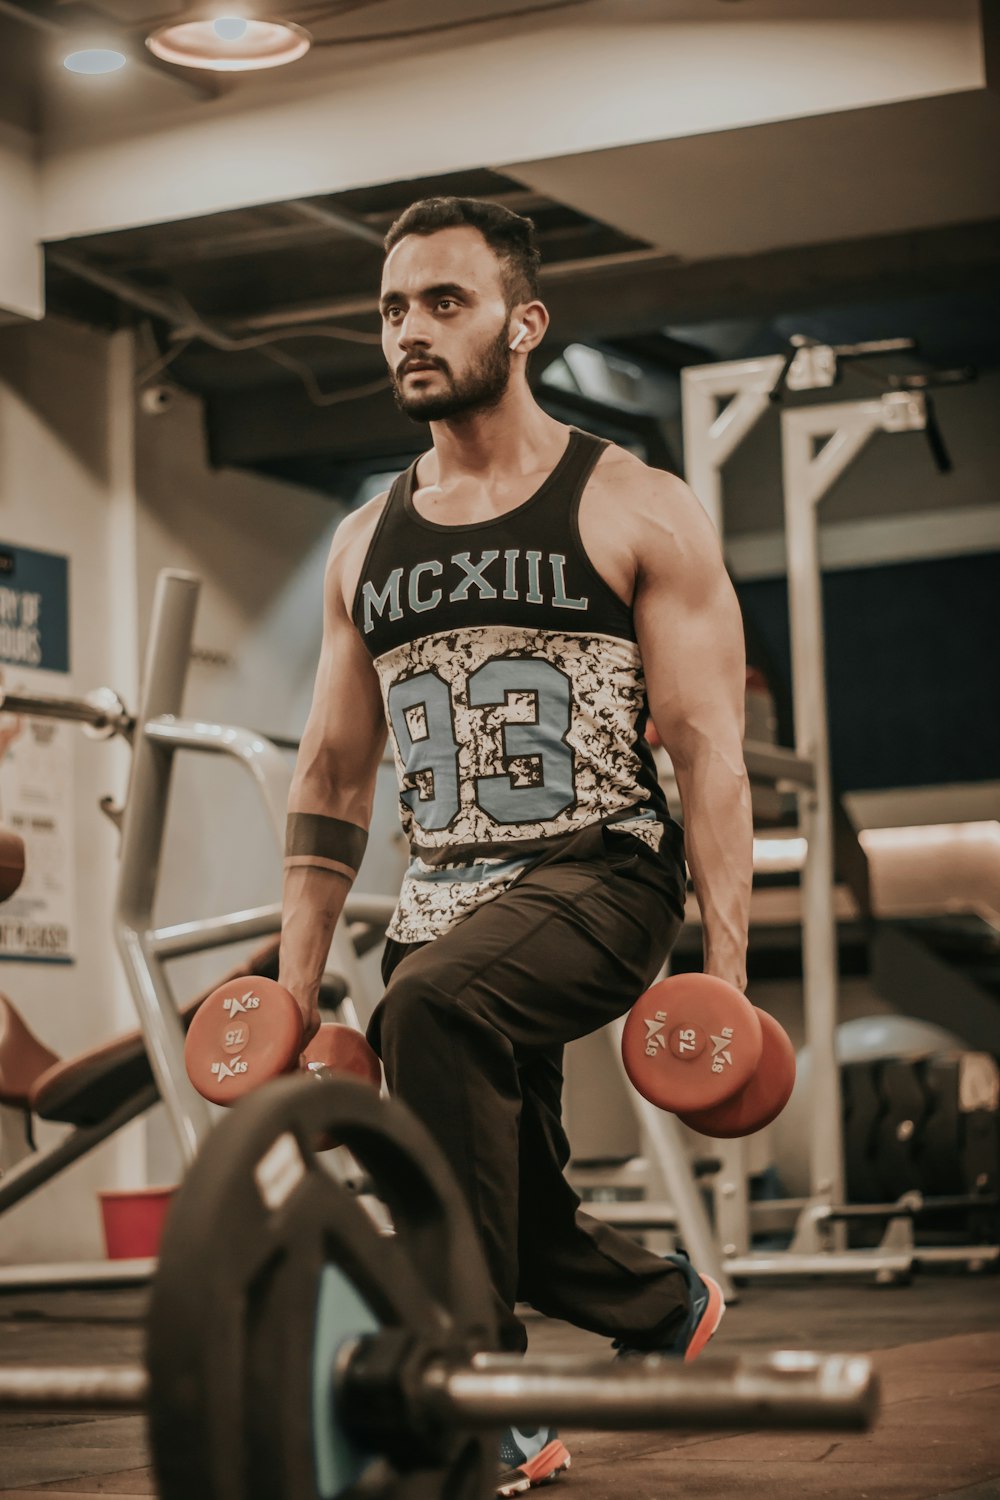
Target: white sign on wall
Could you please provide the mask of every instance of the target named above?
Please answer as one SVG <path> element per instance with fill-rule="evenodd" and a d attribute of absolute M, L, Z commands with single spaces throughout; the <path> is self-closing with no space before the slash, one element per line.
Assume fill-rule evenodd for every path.
<path fill-rule="evenodd" d="M 25 876 L 16 894 L 0 907 L 0 959 L 72 962 L 76 953 L 74 867 L 73 726 L 58 721 L 0 712 L 0 821 L 24 838 L 26 853 Z M 68 558 L 0 544 L 0 685 L 6 694 L 62 696 L 69 695 Z"/>

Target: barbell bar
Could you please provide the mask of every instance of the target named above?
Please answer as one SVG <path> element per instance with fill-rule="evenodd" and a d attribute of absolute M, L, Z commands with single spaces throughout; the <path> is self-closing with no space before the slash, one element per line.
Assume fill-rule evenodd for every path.
<path fill-rule="evenodd" d="M 552 1423 L 608 1431 L 654 1428 L 757 1428 L 862 1430 L 871 1425 L 877 1407 L 878 1385 L 870 1360 L 865 1356 L 778 1351 L 686 1366 L 653 1354 L 612 1365 L 559 1357 L 474 1355 L 471 1359 L 432 1355 L 421 1370 L 413 1402 L 416 1421 L 469 1430 Z M 73 1367 L 0 1366 L 0 1409 L 59 1411 L 102 1410 L 142 1413 L 149 1403 L 148 1373 L 139 1365 Z M 371 1443 L 383 1437 L 370 1419 L 370 1382 L 365 1375 L 366 1355 L 372 1347 L 360 1339 L 341 1354 L 331 1378 L 331 1398 L 339 1414 L 359 1413 L 348 1425 Z"/>

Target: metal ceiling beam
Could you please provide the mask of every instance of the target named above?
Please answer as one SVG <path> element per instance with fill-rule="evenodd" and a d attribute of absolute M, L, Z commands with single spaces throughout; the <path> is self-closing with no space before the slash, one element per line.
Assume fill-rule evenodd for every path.
<path fill-rule="evenodd" d="M 383 236 L 378 230 L 373 228 L 361 217 L 345 209 L 332 206 L 319 204 L 309 201 L 290 201 L 285 206 L 301 217 L 312 222 L 327 225 L 373 245 L 381 251 L 383 247 Z"/>
<path fill-rule="evenodd" d="M 762 316 L 855 299 L 933 294 L 953 289 L 959 276 L 963 285 L 993 285 L 1000 248 L 1000 219 L 928 230 L 771 251 L 752 256 L 686 263 L 657 251 L 637 251 L 542 267 L 542 282 L 553 318 L 571 337 L 619 335 L 648 330 L 660 324 L 694 322 L 707 318 Z M 234 334 L 300 326 L 318 320 L 376 317 L 378 303 L 374 292 L 278 308 L 226 323 Z"/>
<path fill-rule="evenodd" d="M 565 208 L 563 204 L 536 190 L 519 187 L 492 191 L 487 195 L 477 194 L 471 195 L 483 202 L 498 203 L 516 213 L 525 214 L 533 210 L 548 208 Z M 365 222 L 373 226 L 384 225 L 387 229 L 408 204 L 409 200 L 402 204 L 396 203 L 391 207 L 372 210 L 360 215 Z M 587 220 L 586 214 L 581 214 L 581 220 Z"/>
<path fill-rule="evenodd" d="M 76 253 L 57 244 L 46 246 L 46 262 L 108 293 L 166 323 L 175 331 L 183 332 L 187 326 L 178 309 L 158 295 L 122 277 L 94 265 Z"/>
<path fill-rule="evenodd" d="M 323 209 L 322 217 L 298 215 L 297 210 L 302 206 L 297 199 L 261 207 L 294 212 L 301 221 L 227 230 L 225 220 L 246 214 L 244 209 L 212 217 L 219 221 L 213 231 L 194 235 L 188 239 L 177 237 L 167 246 L 157 246 L 154 228 L 129 232 L 141 246 L 149 245 L 148 253 L 144 249 L 125 255 L 116 269 L 126 275 L 136 270 L 155 269 L 238 256 L 255 252 L 276 253 L 285 248 L 312 244 L 342 234 L 344 229 Z M 492 199 L 522 213 L 551 202 L 531 192 L 499 193 Z M 383 233 L 378 226 L 389 227 L 400 211 L 398 207 L 387 211 L 357 215 L 356 219 L 374 234 L 382 245 Z M 0 0 L 1 11 L 8 0 Z"/>
<path fill-rule="evenodd" d="M 278 308 L 242 319 L 235 319 L 228 325 L 234 334 L 250 334 L 276 328 L 293 328 L 299 325 L 349 317 L 378 314 L 378 296 L 374 291 L 370 294 Z M 669 269 L 676 266 L 677 259 L 656 249 L 632 251 L 557 263 L 541 267 L 542 286 L 551 286 L 570 281 L 578 282 L 589 278 L 629 270 Z"/>
<path fill-rule="evenodd" d="M 64 29 L 61 24 L 9 0 L 0 0 L 0 14 L 6 15 L 15 20 L 50 35 L 55 34 L 64 34 Z"/>
<path fill-rule="evenodd" d="M 246 347 L 244 341 L 233 338 L 229 332 L 212 323 L 193 310 L 189 312 L 175 306 L 166 298 L 148 290 L 125 278 L 100 268 L 70 251 L 52 246 L 46 248 L 47 262 L 114 296 L 168 325 L 175 337 L 189 339 L 196 337 L 221 352 L 238 352 Z"/>
<path fill-rule="evenodd" d="M 130 252 L 123 249 L 116 269 L 126 275 L 139 270 L 161 270 L 247 256 L 259 253 L 271 254 L 324 242 L 341 233 L 334 226 L 303 222 L 272 224 L 226 232 L 224 226 L 214 231 L 205 231 L 190 238 L 178 238 L 167 245 L 158 245 L 154 236 L 143 236 L 142 243 L 150 248 Z"/>

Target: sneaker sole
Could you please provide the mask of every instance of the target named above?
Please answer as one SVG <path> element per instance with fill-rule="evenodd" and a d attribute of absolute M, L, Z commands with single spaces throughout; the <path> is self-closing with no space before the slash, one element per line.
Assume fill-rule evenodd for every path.
<path fill-rule="evenodd" d="M 571 1458 L 563 1443 L 555 1439 L 543 1448 L 535 1458 L 501 1476 L 498 1482 L 496 1492 L 498 1497 L 514 1496 L 553 1481 L 571 1466 Z"/>
<path fill-rule="evenodd" d="M 710 1276 L 699 1273 L 700 1278 L 708 1290 L 709 1294 L 708 1302 L 684 1355 L 684 1361 L 689 1362 L 696 1358 L 703 1350 L 717 1331 L 726 1309 L 726 1304 L 721 1288 Z"/>

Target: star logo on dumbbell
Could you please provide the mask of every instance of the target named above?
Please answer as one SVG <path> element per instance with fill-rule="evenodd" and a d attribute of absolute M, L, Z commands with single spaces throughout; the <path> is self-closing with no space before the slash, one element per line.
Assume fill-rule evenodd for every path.
<path fill-rule="evenodd" d="M 663 1047 L 667 1046 L 665 1039 L 661 1034 L 663 1030 L 664 1022 L 660 1020 L 646 1018 L 645 1022 L 647 1029 L 646 1043 L 648 1048 L 651 1043 Z"/>
<path fill-rule="evenodd" d="M 248 991 L 241 998 L 233 997 L 227 997 L 223 1002 L 223 1008 L 231 1016 L 261 1007 L 260 1000 L 252 991 Z"/>
<path fill-rule="evenodd" d="M 712 1061 L 714 1065 L 719 1058 L 732 1066 L 733 1060 L 729 1047 L 733 1035 L 732 1028 L 723 1028 L 722 1036 L 710 1034 L 710 1038 L 713 1044 Z M 718 1068 L 712 1069 L 716 1072 L 721 1068 L 721 1060 Z"/>
<path fill-rule="evenodd" d="M 217 1061 L 211 1064 L 211 1073 L 218 1079 L 232 1078 L 248 1072 L 248 1063 L 238 1056 L 229 1063 L 222 1061 Z"/>

